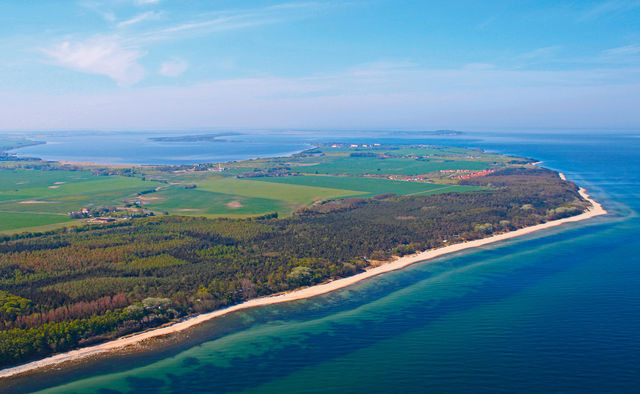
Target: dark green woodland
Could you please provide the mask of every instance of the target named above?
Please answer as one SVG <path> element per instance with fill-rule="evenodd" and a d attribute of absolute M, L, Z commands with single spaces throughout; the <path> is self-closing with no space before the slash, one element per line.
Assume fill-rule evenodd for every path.
<path fill-rule="evenodd" d="M 163 324 L 191 314 L 208 311 L 256 297 L 268 295 L 351 275 L 366 269 L 372 262 L 508 231 L 579 213 L 589 204 L 580 197 L 574 184 L 560 180 L 555 172 L 531 167 L 510 167 L 486 176 L 465 180 L 461 184 L 485 186 L 487 190 L 419 196 L 380 195 L 370 198 L 337 199 L 302 208 L 288 218 L 278 218 L 276 214 L 247 219 L 217 219 L 171 215 L 141 218 L 108 224 L 65 228 L 49 232 L 12 235 L 0 239 L 0 364 L 7 366 Z"/>

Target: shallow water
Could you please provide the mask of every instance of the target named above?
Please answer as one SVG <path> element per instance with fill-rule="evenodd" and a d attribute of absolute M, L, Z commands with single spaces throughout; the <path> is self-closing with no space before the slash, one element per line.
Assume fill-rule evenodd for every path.
<path fill-rule="evenodd" d="M 576 135 L 558 136 L 524 135 L 506 138 L 495 134 L 449 140 L 449 144 L 482 146 L 491 150 L 537 158 L 586 188 L 611 211 L 611 215 L 536 233 L 525 237 L 452 255 L 365 281 L 344 290 L 306 300 L 243 311 L 203 324 L 181 336 L 179 341 L 141 353 L 116 356 L 12 382 L 12 391 L 44 390 L 51 392 L 175 392 L 181 391 L 246 392 L 550 392 L 634 392 L 640 382 L 640 239 L 640 221 L 637 216 L 640 187 L 640 139 L 625 135 L 585 136 Z"/>

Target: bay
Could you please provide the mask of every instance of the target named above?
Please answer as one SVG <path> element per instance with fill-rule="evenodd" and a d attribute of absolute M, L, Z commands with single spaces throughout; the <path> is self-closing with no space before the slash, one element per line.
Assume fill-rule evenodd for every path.
<path fill-rule="evenodd" d="M 33 135 L 33 140 L 46 143 L 24 147 L 9 152 L 21 157 L 36 157 L 44 160 L 93 163 L 102 164 L 171 165 L 190 165 L 202 163 L 244 160 L 260 157 L 286 156 L 313 147 L 309 144 L 290 140 L 275 143 L 256 136 L 236 140 L 233 135 L 223 135 L 215 139 L 195 141 L 182 140 L 156 140 L 156 138 L 176 138 L 186 133 L 150 132 L 59 132 L 45 135 Z M 200 132 L 192 135 L 212 134 Z"/>

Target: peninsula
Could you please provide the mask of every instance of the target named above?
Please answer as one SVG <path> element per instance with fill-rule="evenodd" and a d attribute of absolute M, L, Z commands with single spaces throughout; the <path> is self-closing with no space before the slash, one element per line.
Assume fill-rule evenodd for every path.
<path fill-rule="evenodd" d="M 131 188 L 145 186 L 141 191 L 130 190 L 115 207 L 79 206 L 76 212 L 93 211 L 115 220 L 91 225 L 78 218 L 74 226 L 37 232 L 7 234 L 0 244 L 0 362 L 8 368 L 0 372 L 1 378 L 107 351 L 186 329 L 199 323 L 236 310 L 316 296 L 413 263 L 607 213 L 581 189 L 553 171 L 534 166 L 531 160 L 490 154 L 475 150 L 424 146 L 344 145 L 332 144 L 289 157 L 183 168 L 110 169 L 43 163 L 48 176 L 73 180 L 69 173 L 87 174 L 107 180 L 131 179 Z M 227 209 L 263 209 L 235 217 L 202 212 L 215 201 L 202 201 L 202 194 L 223 200 Z M 12 163 L 0 171 L 42 171 L 24 168 L 24 163 Z M 275 206 L 286 208 L 280 211 L 265 210 L 265 199 Z M 159 204 L 172 205 L 173 212 L 157 212 Z M 56 205 L 56 194 L 37 207 Z M 105 192 L 98 190 L 92 197 L 98 201 Z M 180 196 L 180 204 L 166 201 Z"/>

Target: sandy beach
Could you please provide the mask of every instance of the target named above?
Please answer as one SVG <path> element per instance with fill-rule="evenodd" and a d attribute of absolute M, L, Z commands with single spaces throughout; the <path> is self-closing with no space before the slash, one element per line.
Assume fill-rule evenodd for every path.
<path fill-rule="evenodd" d="M 355 275 L 314 286 L 276 295 L 253 299 L 230 307 L 194 316 L 177 323 L 171 325 L 124 337 L 101 344 L 78 349 L 21 365 L 5 369 L 0 371 L 0 378 L 6 378 L 38 369 L 76 360 L 137 344 L 148 339 L 164 336 L 184 330 L 201 323 L 232 312 L 248 308 L 297 300 L 313 297 L 343 288 L 368 278 L 392 271 L 401 269 L 417 262 L 421 262 L 448 254 L 521 236 L 567 223 L 577 222 L 608 213 L 599 203 L 591 199 L 584 189 L 580 188 L 579 193 L 593 205 L 588 210 L 581 214 L 481 239 L 455 244 L 406 256 Z M 565 179 L 563 174 L 559 175 Z"/>

